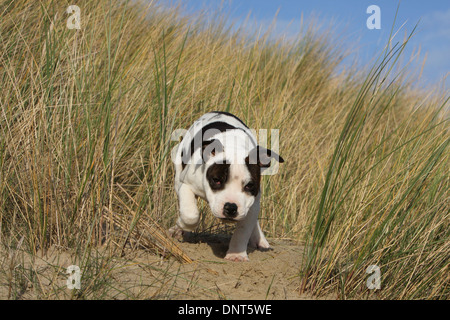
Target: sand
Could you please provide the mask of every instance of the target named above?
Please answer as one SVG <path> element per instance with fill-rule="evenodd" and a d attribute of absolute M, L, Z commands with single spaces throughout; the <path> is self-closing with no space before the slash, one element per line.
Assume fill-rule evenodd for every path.
<path fill-rule="evenodd" d="M 276 300 L 310 299 L 313 298 L 299 292 L 300 279 L 299 272 L 304 248 L 293 240 L 268 239 L 272 247 L 269 251 L 248 250 L 250 262 L 234 262 L 223 260 L 230 240 L 228 235 L 192 234 L 185 236 L 185 241 L 178 244 L 194 262 L 189 264 L 182 264 L 172 257 L 165 257 L 141 248 L 127 248 L 123 256 L 112 254 L 107 250 L 91 250 L 89 263 L 81 267 L 81 290 L 72 290 L 67 288 L 67 280 L 69 276 L 66 272 L 68 266 L 80 264 L 80 256 L 62 248 L 52 248 L 40 257 L 22 253 L 15 256 L 13 262 L 11 252 L 4 252 L 0 277 L 0 299 L 168 299 L 172 300 L 183 299 L 191 300 L 210 299 L 244 300 L 261 299 Z"/>

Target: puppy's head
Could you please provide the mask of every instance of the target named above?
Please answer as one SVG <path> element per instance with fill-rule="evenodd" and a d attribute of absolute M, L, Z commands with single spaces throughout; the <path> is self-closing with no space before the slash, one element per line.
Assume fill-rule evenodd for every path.
<path fill-rule="evenodd" d="M 229 221 L 239 221 L 244 219 L 260 192 L 261 170 L 270 167 L 270 160 L 273 158 L 281 163 L 285 161 L 278 155 L 272 151 L 258 146 L 242 157 L 241 161 L 230 161 L 225 152 L 224 148 L 218 140 L 206 141 L 203 146 L 203 158 L 206 168 L 203 182 L 207 200 L 215 217 Z"/>

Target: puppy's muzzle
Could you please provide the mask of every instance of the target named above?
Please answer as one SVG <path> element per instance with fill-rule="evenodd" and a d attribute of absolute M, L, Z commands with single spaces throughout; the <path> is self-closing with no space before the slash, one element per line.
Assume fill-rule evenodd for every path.
<path fill-rule="evenodd" d="M 228 203 L 225 203 L 223 210 L 223 214 L 225 218 L 229 219 L 233 219 L 234 218 L 238 215 L 238 211 L 237 210 L 238 208 L 236 204 L 227 202 Z"/>

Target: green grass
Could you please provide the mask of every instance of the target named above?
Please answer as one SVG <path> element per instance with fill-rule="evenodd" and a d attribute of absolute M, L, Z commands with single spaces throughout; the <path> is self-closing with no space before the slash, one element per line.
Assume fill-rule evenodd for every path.
<path fill-rule="evenodd" d="M 219 12 L 211 24 L 204 15 L 186 16 L 179 7 L 163 8 L 156 5 L 115 0 L 85 1 L 81 3 L 81 31 L 66 28 L 68 2 L 44 0 L 39 2 L 1 0 L 0 5 L 0 164 L 0 242 L 3 252 L 20 252 L 25 257 L 38 257 L 56 248 L 70 252 L 86 274 L 87 287 L 71 297 L 62 288 L 39 285 L 41 277 L 61 277 L 63 271 L 49 263 L 50 275 L 24 262 L 16 263 L 20 255 L 4 254 L 0 267 L 0 283 L 8 288 L 7 298 L 22 298 L 30 282 L 40 298 L 169 298 L 178 294 L 176 279 L 185 275 L 166 271 L 166 277 L 153 279 L 161 295 L 151 296 L 122 288 L 118 296 L 111 270 L 125 263 L 117 257 L 140 222 L 145 221 L 167 228 L 173 225 L 177 215 L 170 152 L 176 143 L 170 140 L 173 129 L 186 128 L 205 111 L 220 110 L 233 112 L 254 129 L 280 129 L 280 153 L 286 161 L 275 176 L 263 178 L 261 223 L 268 237 L 300 239 L 305 245 L 305 257 L 298 281 L 301 289 L 313 295 L 338 294 L 339 298 L 424 299 L 449 299 L 450 220 L 449 93 L 432 88 L 425 90 L 416 88 L 414 76 L 407 77 L 399 65 L 408 38 L 399 42 L 394 35 L 379 60 L 365 70 L 338 70 L 345 52 L 336 48 L 339 41 L 317 32 L 312 24 L 305 25 L 296 39 L 281 39 L 270 35 L 231 30 Z M 381 267 L 382 288 L 374 293 L 365 287 L 368 265 Z M 129 217 L 129 227 L 119 229 L 113 223 L 112 215 Z M 210 228 L 215 221 L 208 215 L 202 219 L 200 231 Z"/>

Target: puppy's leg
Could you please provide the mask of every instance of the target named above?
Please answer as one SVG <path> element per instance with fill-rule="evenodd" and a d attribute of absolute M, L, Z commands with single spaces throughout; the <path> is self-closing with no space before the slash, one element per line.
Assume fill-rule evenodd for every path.
<path fill-rule="evenodd" d="M 249 241 L 249 246 L 254 247 L 258 249 L 269 249 L 270 245 L 265 237 L 263 232 L 262 231 L 258 220 L 257 220 Z"/>
<path fill-rule="evenodd" d="M 225 257 L 225 259 L 232 261 L 249 261 L 247 253 L 247 247 L 251 236 L 257 222 L 257 218 L 259 213 L 260 207 L 260 197 L 258 196 L 254 203 L 251 207 L 245 219 L 238 222 L 234 233 L 230 241 L 229 248 Z"/>
<path fill-rule="evenodd" d="M 200 216 L 195 195 L 192 191 L 189 186 L 185 184 L 181 184 L 178 190 L 179 206 L 180 210 L 180 214 L 176 224 L 176 226 L 172 227 L 169 231 L 174 237 L 178 237 L 182 235 L 182 231 L 194 231 L 198 224 L 200 219 Z"/>

